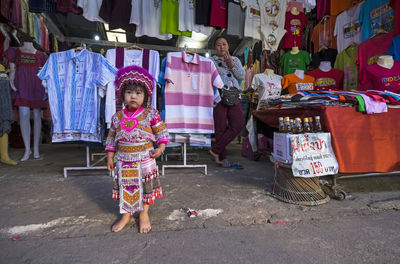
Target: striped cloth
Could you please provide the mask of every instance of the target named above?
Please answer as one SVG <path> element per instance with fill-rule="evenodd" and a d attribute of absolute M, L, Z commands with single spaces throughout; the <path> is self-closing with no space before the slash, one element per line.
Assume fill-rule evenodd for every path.
<path fill-rule="evenodd" d="M 165 89 L 165 122 L 170 133 L 201 133 L 208 134 L 214 132 L 213 109 L 214 94 L 213 87 L 222 88 L 224 84 L 212 60 L 198 55 L 199 54 L 190 55 L 183 52 L 171 52 L 167 54 L 167 58 L 165 74 L 165 78 L 167 81 Z"/>

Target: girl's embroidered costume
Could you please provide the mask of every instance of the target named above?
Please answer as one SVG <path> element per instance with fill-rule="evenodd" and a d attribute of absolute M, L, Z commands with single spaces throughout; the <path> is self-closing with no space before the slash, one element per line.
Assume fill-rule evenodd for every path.
<path fill-rule="evenodd" d="M 129 66 L 119 70 L 116 79 L 116 95 L 118 99 L 124 85 L 129 83 L 143 86 L 146 90 L 148 95 L 147 102 L 144 102 L 142 106 L 135 110 L 123 109 L 114 114 L 106 143 L 106 150 L 110 152 L 115 152 L 116 161 L 113 194 L 113 200 L 119 200 L 120 210 L 121 214 L 127 213 L 134 214 L 135 212 L 143 210 L 143 203 L 150 204 L 154 204 L 155 199 L 163 196 L 162 189 L 160 185 L 159 175 L 155 160 L 150 157 L 150 151 L 153 150 L 153 142 L 160 144 L 168 144 L 169 141 L 168 132 L 157 110 L 150 108 L 154 80 L 150 74 L 143 68 L 136 66 Z"/>

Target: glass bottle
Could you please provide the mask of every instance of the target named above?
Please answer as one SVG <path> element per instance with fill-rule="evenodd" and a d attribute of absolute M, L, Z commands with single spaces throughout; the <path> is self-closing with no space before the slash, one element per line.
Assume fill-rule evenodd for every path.
<path fill-rule="evenodd" d="M 292 133 L 292 131 L 290 123 L 290 119 L 289 117 L 285 117 L 284 120 L 284 127 L 285 133 Z"/>
<path fill-rule="evenodd" d="M 306 117 L 305 119 L 304 117 L 303 127 L 304 133 L 308 133 L 312 132 L 309 121 L 310 120 Z"/>
<path fill-rule="evenodd" d="M 300 134 L 303 133 L 303 128 L 301 118 L 296 118 L 295 121 L 296 134 Z"/>
<path fill-rule="evenodd" d="M 313 118 L 312 117 L 308 117 L 308 119 L 310 127 L 310 132 L 313 132 L 314 131 L 314 127 Z"/>
<path fill-rule="evenodd" d="M 320 116 L 315 116 L 314 131 L 315 132 L 322 132 L 322 128 L 320 120 Z"/>
<path fill-rule="evenodd" d="M 279 132 L 282 133 L 286 133 L 285 128 L 284 121 L 283 117 L 279 117 Z"/>

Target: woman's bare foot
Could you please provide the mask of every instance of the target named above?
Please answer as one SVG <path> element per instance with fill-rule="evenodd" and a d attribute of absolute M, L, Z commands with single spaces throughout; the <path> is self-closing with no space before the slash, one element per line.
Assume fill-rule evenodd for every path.
<path fill-rule="evenodd" d="M 142 233 L 146 233 L 150 232 L 151 228 L 150 219 L 149 220 L 148 209 L 149 205 L 144 205 L 145 209 L 141 212 L 140 211 L 139 218 L 139 232 Z"/>
<path fill-rule="evenodd" d="M 219 159 L 219 155 L 215 153 L 211 150 L 209 152 L 214 158 L 216 163 L 218 164 L 222 164 L 222 163 Z"/>
<path fill-rule="evenodd" d="M 118 232 L 122 230 L 126 225 L 127 224 L 129 223 L 130 219 L 130 214 L 128 213 L 124 213 L 126 214 L 123 214 L 120 220 L 112 226 L 112 231 L 114 232 Z"/>

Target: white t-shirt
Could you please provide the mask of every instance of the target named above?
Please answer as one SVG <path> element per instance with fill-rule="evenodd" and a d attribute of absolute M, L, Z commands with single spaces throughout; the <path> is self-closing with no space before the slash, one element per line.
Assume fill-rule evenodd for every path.
<path fill-rule="evenodd" d="M 158 51 L 154 50 L 150 50 L 149 57 L 149 68 L 148 72 L 155 80 L 153 85 L 152 100 L 151 104 L 152 108 L 156 108 L 156 104 L 157 100 L 156 96 L 157 94 L 156 81 L 160 72 L 160 56 Z M 112 117 L 116 111 L 116 103 L 115 92 L 116 88 L 114 82 L 109 82 L 107 85 L 106 95 L 105 116 L 106 123 L 108 128 L 110 127 Z M 134 65 L 142 67 L 143 65 L 143 50 L 130 50 L 124 49 L 124 63 L 123 67 Z M 116 60 L 116 49 L 109 49 L 106 53 L 106 58 L 110 63 L 111 65 L 115 66 Z"/>
<path fill-rule="evenodd" d="M 252 82 L 252 88 L 258 90 L 259 98 L 259 103 L 261 100 L 272 99 L 276 99 L 280 97 L 282 88 L 281 82 L 283 77 L 275 74 L 273 76 L 269 76 L 263 73 L 259 73 L 259 74 L 254 75 Z"/>
<path fill-rule="evenodd" d="M 161 22 L 161 5 L 158 1 L 142 0 L 132 0 L 132 6 L 130 22 L 132 24 L 136 24 L 136 29 L 135 36 L 140 37 L 144 35 L 157 38 L 163 40 L 168 40 L 172 38 L 172 34 L 160 34 Z"/>
<path fill-rule="evenodd" d="M 244 36 L 247 37 L 251 37 L 255 39 L 261 39 L 260 28 L 261 19 L 260 18 L 260 9 L 257 0 L 244 0 L 242 3 L 246 9 L 244 31 Z"/>
<path fill-rule="evenodd" d="M 286 32 L 286 30 L 284 28 L 280 27 L 270 27 L 264 32 L 262 32 L 262 35 L 265 49 L 268 50 L 276 51 L 278 49 L 280 42 L 284 36 Z"/>
<path fill-rule="evenodd" d="M 193 0 L 180 0 L 179 3 L 179 28 L 178 26 L 179 31 L 193 31 L 207 35 L 209 35 L 211 31 L 211 27 L 207 27 L 203 25 L 201 25 L 195 24 L 195 1 Z"/>
<path fill-rule="evenodd" d="M 288 0 L 259 0 L 260 13 L 261 17 L 261 30 L 262 32 L 271 31 L 270 26 L 271 28 L 271 24 L 273 24 L 279 27 L 284 28 L 285 24 L 285 17 L 287 6 Z M 267 35 L 266 33 L 263 34 Z"/>
<path fill-rule="evenodd" d="M 352 41 L 358 44 L 362 43 L 361 42 L 361 28 L 359 22 L 359 16 L 361 8 L 361 3 L 349 9 L 344 11 L 337 16 L 334 32 L 334 34 L 337 38 L 337 48 L 339 54 L 343 50 L 348 47 L 348 46 Z"/>
<path fill-rule="evenodd" d="M 102 3 L 103 0 L 78 0 L 77 2 L 77 6 L 82 8 L 83 10 L 83 15 L 87 20 L 95 22 L 99 22 L 106 23 L 99 15 L 99 11 L 101 7 Z"/>
<path fill-rule="evenodd" d="M 303 7 L 308 14 L 309 11 L 310 13 L 312 9 L 316 7 L 316 0 L 297 0 L 297 2 L 299 2 L 303 3 Z"/>

